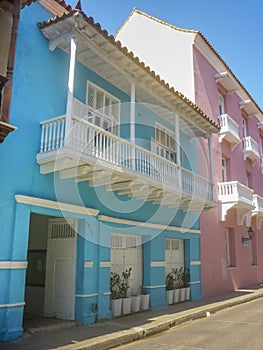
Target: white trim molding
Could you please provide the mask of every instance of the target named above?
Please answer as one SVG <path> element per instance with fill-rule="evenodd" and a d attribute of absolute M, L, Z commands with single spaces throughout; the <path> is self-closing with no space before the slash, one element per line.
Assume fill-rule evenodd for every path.
<path fill-rule="evenodd" d="M 137 226 L 148 227 L 158 229 L 173 231 L 177 231 L 183 233 L 192 233 L 199 234 L 202 232 L 199 230 L 173 226 L 168 226 L 160 224 L 157 224 L 149 222 L 143 222 L 117 218 L 103 215 L 99 215 L 98 218 L 101 221 L 126 225 L 133 226 Z"/>
<path fill-rule="evenodd" d="M 66 203 L 53 201 L 54 200 L 48 200 L 40 198 L 21 195 L 15 195 L 16 202 L 29 205 L 33 205 L 57 210 L 64 211 L 81 214 L 93 216 L 97 216 L 99 212 L 100 211 L 94 209 Z"/>
<path fill-rule="evenodd" d="M 103 268 L 110 268 L 111 266 L 111 261 L 101 261 L 100 263 L 100 267 Z"/>
<path fill-rule="evenodd" d="M 201 284 L 201 281 L 191 281 L 193 282 L 189 282 L 188 284 L 193 285 L 197 284 Z"/>
<path fill-rule="evenodd" d="M 195 260 L 197 261 L 190 261 L 190 265 L 193 266 L 197 265 L 201 265 L 201 261 Z"/>
<path fill-rule="evenodd" d="M 18 302 L 20 303 L 5 304 L 0 304 L 0 308 L 16 307 L 24 306 L 25 304 L 25 302 Z"/>
<path fill-rule="evenodd" d="M 28 265 L 28 262 L 26 261 L 0 261 L 0 269 L 26 269 Z"/>
<path fill-rule="evenodd" d="M 151 261 L 150 266 L 151 267 L 164 267 L 166 266 L 166 262 L 164 261 Z"/>
<path fill-rule="evenodd" d="M 110 290 L 109 292 L 104 292 L 103 295 L 104 296 L 112 295 L 111 294 Z"/>
<path fill-rule="evenodd" d="M 143 286 L 143 288 L 154 289 L 162 288 L 166 288 L 166 285 L 157 285 L 155 286 Z"/>
<path fill-rule="evenodd" d="M 93 261 L 85 261 L 84 264 L 84 268 L 92 268 L 93 266 Z"/>
<path fill-rule="evenodd" d="M 98 295 L 98 293 L 95 293 L 91 294 L 76 294 L 75 297 L 78 298 L 87 298 L 94 297 Z"/>

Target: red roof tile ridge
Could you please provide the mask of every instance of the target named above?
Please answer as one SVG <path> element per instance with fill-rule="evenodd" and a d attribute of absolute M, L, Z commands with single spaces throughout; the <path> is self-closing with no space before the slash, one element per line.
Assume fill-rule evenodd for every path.
<path fill-rule="evenodd" d="M 101 34 L 113 45 L 117 47 L 123 54 L 133 60 L 136 64 L 142 68 L 156 80 L 168 90 L 175 95 L 185 102 L 211 124 L 219 130 L 220 126 L 215 121 L 211 119 L 206 115 L 202 109 L 189 99 L 180 92 L 176 90 L 167 83 L 154 71 L 150 67 L 145 65 L 139 58 L 135 56 L 133 52 L 128 50 L 127 47 L 123 46 L 120 41 L 116 41 L 113 35 L 108 34 L 107 30 L 101 28 L 100 24 L 94 21 L 93 17 L 89 16 L 89 18 L 84 12 L 74 9 L 69 12 L 65 13 L 61 16 L 57 16 L 46 21 L 38 24 L 40 29 L 47 27 L 52 24 L 62 20 L 66 18 L 71 17 L 75 15 L 80 15 Z"/>

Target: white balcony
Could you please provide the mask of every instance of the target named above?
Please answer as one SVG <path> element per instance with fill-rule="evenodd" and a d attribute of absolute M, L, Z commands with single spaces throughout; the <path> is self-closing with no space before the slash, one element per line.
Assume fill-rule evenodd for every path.
<path fill-rule="evenodd" d="M 252 211 L 252 217 L 255 217 L 256 221 L 256 225 L 257 229 L 260 229 L 261 227 L 261 223 L 263 219 L 263 197 L 260 196 L 256 194 L 253 195 L 253 200 L 254 208 Z"/>
<path fill-rule="evenodd" d="M 231 146 L 231 147 L 232 152 L 236 146 L 242 141 L 239 137 L 238 130 L 238 124 L 227 114 L 223 114 L 218 117 L 220 126 L 219 138 L 219 142 L 221 143 L 223 139 L 224 139 L 229 142 Z"/>
<path fill-rule="evenodd" d="M 244 218 L 247 214 L 251 212 L 254 208 L 253 190 L 237 181 L 232 181 L 230 182 L 226 182 L 218 183 L 218 195 L 220 214 L 220 220 L 225 222 L 227 214 L 230 209 L 236 209 L 237 217 L 237 224 L 242 226 Z"/>
<path fill-rule="evenodd" d="M 67 137 L 65 136 L 66 124 L 66 115 L 42 122 L 42 133 L 40 151 L 37 155 L 37 161 L 40 166 L 41 173 L 45 174 L 58 171 L 61 179 L 74 178 L 76 182 L 88 180 L 91 186 L 106 186 L 107 191 L 116 191 L 120 194 L 126 194 L 137 198 L 172 207 L 178 207 L 183 210 L 199 210 L 203 208 L 207 209 L 216 206 L 213 193 L 213 184 L 209 181 L 190 171 L 185 169 L 170 161 L 150 151 L 129 142 L 89 122 L 84 118 L 74 115 L 71 119 L 71 130 Z M 86 115 L 82 110 L 81 115 Z"/>
<path fill-rule="evenodd" d="M 253 167 L 260 158 L 259 151 L 259 147 L 256 141 L 250 136 L 243 138 L 243 149 L 244 159 L 245 161 L 248 157 L 251 161 Z"/>

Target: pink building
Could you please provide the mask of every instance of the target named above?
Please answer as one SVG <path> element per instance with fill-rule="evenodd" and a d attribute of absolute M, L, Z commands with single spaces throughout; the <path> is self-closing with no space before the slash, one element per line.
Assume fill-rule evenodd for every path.
<path fill-rule="evenodd" d="M 214 169 L 208 170 L 204 161 L 209 156 L 205 144 L 200 146 L 199 173 L 204 174 L 210 172 L 210 176 L 215 179 L 218 206 L 201 216 L 201 250 L 202 294 L 206 297 L 258 284 L 263 282 L 263 230 L 262 226 L 263 214 L 263 164 L 262 160 L 263 142 L 263 117 L 261 109 L 225 62 L 215 50 L 201 32 L 176 27 L 135 9 L 117 33 L 117 38 L 170 84 L 180 90 L 191 100 L 201 107 L 210 118 L 220 122 L 221 130 L 219 135 L 214 135 L 212 141 L 213 149 Z"/>

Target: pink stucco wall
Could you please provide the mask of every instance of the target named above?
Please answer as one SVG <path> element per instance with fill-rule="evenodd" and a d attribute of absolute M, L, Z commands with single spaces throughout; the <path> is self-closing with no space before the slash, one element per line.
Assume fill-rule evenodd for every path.
<path fill-rule="evenodd" d="M 263 282 L 263 229 L 257 230 L 253 218 L 252 225 L 255 234 L 252 240 L 252 246 L 243 246 L 241 242 L 242 236 L 247 237 L 247 229 L 246 224 L 239 226 L 237 225 L 235 209 L 230 209 L 225 222 L 220 221 L 218 208 L 215 208 L 201 215 L 201 255 L 202 277 L 202 289 L 203 297 L 207 297 L 236 289 L 258 284 Z M 256 194 L 263 195 L 263 176 L 261 173 L 260 162 L 256 163 L 253 168 L 250 160 L 243 160 L 243 146 L 241 142 L 232 152 L 228 142 L 224 140 L 220 145 L 217 135 L 213 135 L 213 151 L 215 182 L 217 193 L 217 182 L 222 182 L 222 172 L 221 165 L 222 157 L 228 159 L 227 164 L 227 181 L 238 181 L 246 185 L 247 172 L 251 173 L 251 180 L 250 185 Z M 214 77 L 217 72 L 214 69 L 204 57 L 194 48 L 194 65 L 196 100 L 196 104 L 200 106 L 209 117 L 216 121 L 219 114 L 218 99 L 218 90 L 224 93 L 223 88 L 217 85 Z M 226 111 L 239 125 L 239 135 L 242 140 L 242 111 L 239 104 L 240 99 L 235 92 L 225 96 L 225 107 Z M 235 255 L 235 267 L 228 268 L 226 265 L 226 253 L 225 228 L 229 228 L 233 233 L 233 251 Z M 257 119 L 253 116 L 248 119 L 248 135 L 253 137 L 259 145 L 260 139 L 257 124 Z M 200 148 L 200 152 L 206 152 L 207 158 L 207 144 L 201 141 Z M 250 254 L 251 248 L 254 251 L 255 265 L 251 265 Z M 203 161 L 199 162 L 200 173 L 204 174 L 208 171 L 203 168 Z"/>

